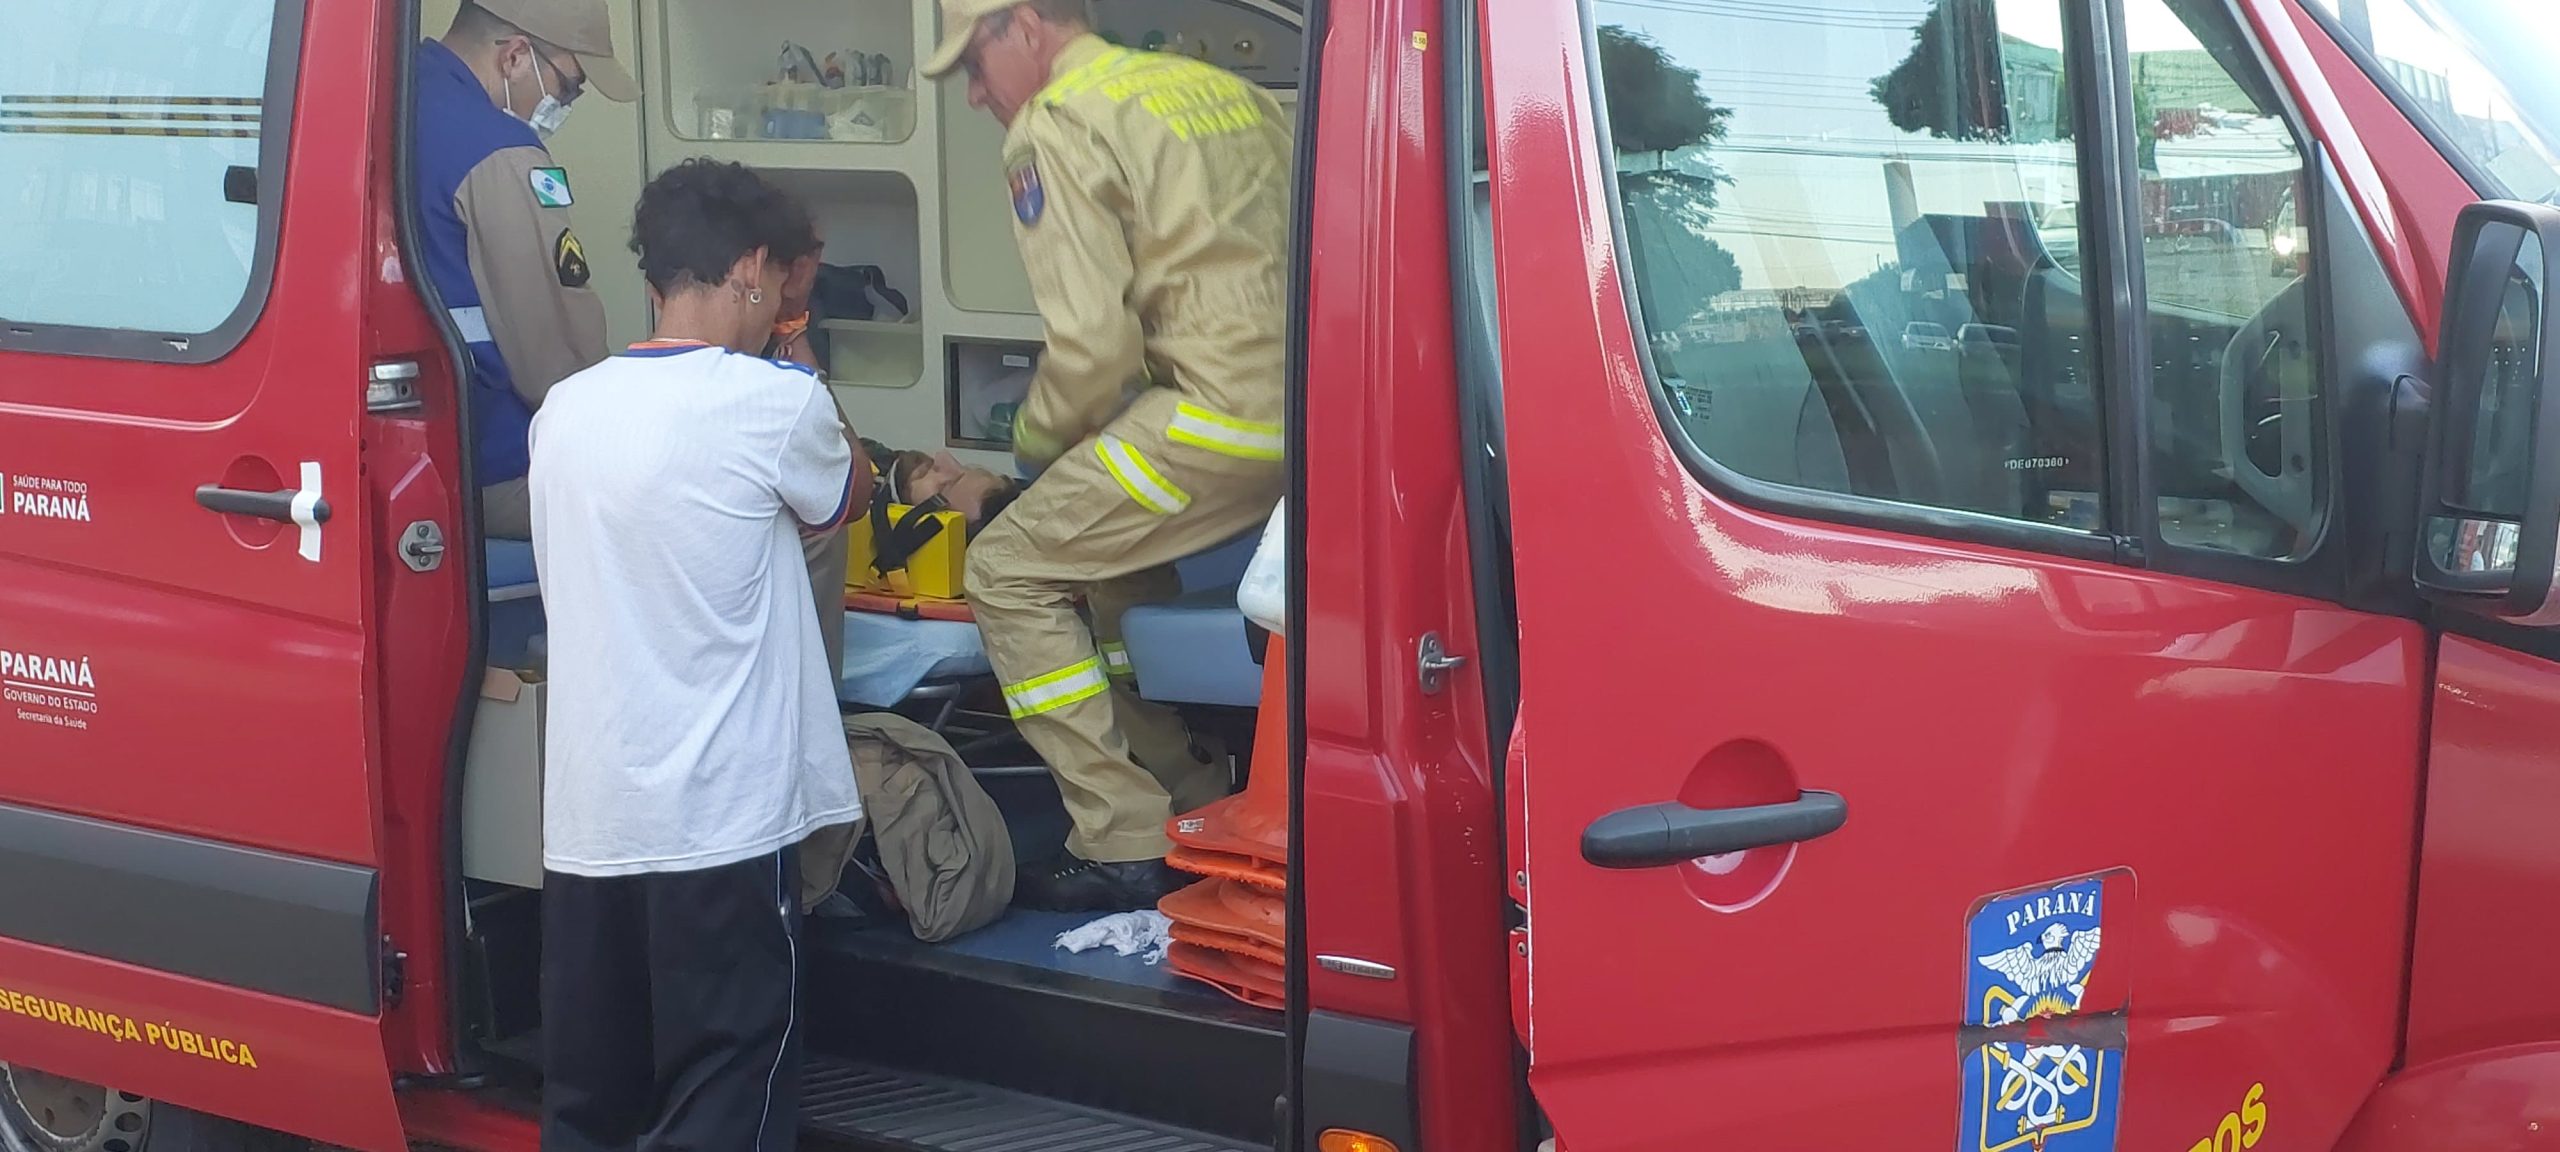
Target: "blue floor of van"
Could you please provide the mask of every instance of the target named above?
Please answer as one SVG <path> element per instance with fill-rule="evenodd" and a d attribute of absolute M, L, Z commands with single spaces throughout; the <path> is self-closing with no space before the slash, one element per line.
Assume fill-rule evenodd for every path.
<path fill-rule="evenodd" d="M 1075 954 L 1055 945 L 1057 937 L 1097 918 L 1093 915 L 1014 909 L 995 923 L 942 944 L 944 949 L 987 960 L 1037 967 L 1130 985 L 1167 990 L 1200 988 L 1172 974 L 1161 961 L 1151 965 L 1139 956 L 1121 957 L 1106 947 Z"/>
<path fill-rule="evenodd" d="M 1160 961 L 1151 965 L 1138 956 L 1123 957 L 1104 947 L 1075 954 L 1055 945 L 1058 936 L 1099 918 L 1098 914 L 1045 912 L 1013 907 L 998 921 L 949 941 L 931 944 L 914 939 L 904 923 L 858 925 L 816 917 L 809 921 L 810 934 L 820 947 L 843 948 L 866 955 L 941 968 L 968 967 L 990 977 L 1003 970 L 1041 983 L 1064 983 L 1133 1003 L 1185 1007 L 1218 1015 L 1253 1012 L 1207 985 L 1177 976 Z M 1057 855 L 1069 824 L 1053 780 L 1043 774 L 981 777 L 981 782 L 1004 813 L 1019 862 L 1029 863 Z"/>

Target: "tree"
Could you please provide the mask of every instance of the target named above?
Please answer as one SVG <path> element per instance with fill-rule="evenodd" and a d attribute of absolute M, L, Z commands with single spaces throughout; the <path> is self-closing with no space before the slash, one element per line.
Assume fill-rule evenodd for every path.
<path fill-rule="evenodd" d="M 2005 38 L 2000 31 L 1993 0 L 1938 0 L 1914 29 L 1912 50 L 1895 68 L 1872 82 L 1870 91 L 1897 129 L 1955 140 L 2017 142 L 2021 128 L 2012 122 L 2010 83 L 2049 70 L 2056 86 L 2051 139 L 2074 138 L 2072 77 L 2060 51 Z M 2259 108 L 2274 107 L 2274 97 L 2218 0 L 2163 0 L 2185 27 L 2196 31 L 2203 50 Z M 2159 93 L 2145 78 L 2141 56 L 2136 57 L 2132 98 L 2140 167 L 2153 170 L 2159 141 L 2196 135 L 2208 129 L 2197 120 L 2164 118 Z"/>
<path fill-rule="evenodd" d="M 1894 68 L 1872 82 L 1870 92 L 1900 130 L 1959 140 L 2005 141 L 2012 137 L 1999 31 L 1992 0 L 1940 0 L 1914 29 L 1912 52 Z M 2057 127 L 2060 137 L 2069 138 L 2071 126 L 2066 115 Z"/>
<path fill-rule="evenodd" d="M 1697 70 L 1675 63 L 1651 37 L 1615 24 L 1598 28 L 1601 69 L 1612 140 L 1619 157 L 1621 205 L 1635 240 L 1633 257 L 1641 299 L 1658 326 L 1676 326 L 1702 310 L 1715 295 L 1741 287 L 1741 272 L 1732 254 L 1708 236 L 1720 186 L 1729 180 L 1706 155 L 1714 143 L 1724 138 L 1731 110 L 1713 103 L 1705 96 Z M 1651 168 L 1632 169 L 1626 159 L 1649 156 Z"/>
<path fill-rule="evenodd" d="M 1598 29 L 1599 52 L 1611 133 L 1617 152 L 1661 156 L 1723 139 L 1730 110 L 1713 104 L 1704 95 L 1697 70 L 1673 63 L 1650 37 L 1614 24 Z"/>

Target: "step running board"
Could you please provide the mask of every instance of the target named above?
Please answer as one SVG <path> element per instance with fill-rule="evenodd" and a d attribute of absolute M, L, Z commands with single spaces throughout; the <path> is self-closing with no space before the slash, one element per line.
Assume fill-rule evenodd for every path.
<path fill-rule="evenodd" d="M 1254 1145 L 962 1081 L 892 1072 L 858 1063 L 813 1055 L 807 1061 L 800 1120 L 803 1135 L 854 1148 L 914 1152 L 1269 1152 Z"/>

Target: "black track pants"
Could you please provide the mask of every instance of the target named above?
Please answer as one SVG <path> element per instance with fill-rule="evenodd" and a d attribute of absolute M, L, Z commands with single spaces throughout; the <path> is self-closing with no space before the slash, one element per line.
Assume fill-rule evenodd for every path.
<path fill-rule="evenodd" d="M 802 1039 L 798 1005 L 802 971 L 796 852 L 787 849 L 733 865 L 697 871 L 598 878 L 547 872 L 543 894 L 541 985 L 544 1077 L 542 1149 L 556 1152 L 790 1152 L 796 1141 Z"/>

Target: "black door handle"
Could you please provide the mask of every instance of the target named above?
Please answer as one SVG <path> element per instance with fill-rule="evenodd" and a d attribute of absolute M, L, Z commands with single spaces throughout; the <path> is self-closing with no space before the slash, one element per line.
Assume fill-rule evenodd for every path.
<path fill-rule="evenodd" d="M 297 523 L 293 505 L 302 494 L 299 490 L 286 489 L 269 492 L 240 490 L 204 484 L 196 490 L 196 500 L 204 508 L 221 513 L 256 517 L 287 523 Z M 331 510 L 326 498 L 315 498 L 310 509 L 312 524 L 324 524 L 330 519 Z"/>
<path fill-rule="evenodd" d="M 1664 866 L 1698 858 L 1818 838 L 1840 828 L 1846 822 L 1846 802 L 1839 794 L 1803 789 L 1795 802 L 1702 810 L 1675 801 L 1638 806 L 1606 814 L 1587 826 L 1582 838 L 1582 853 L 1587 862 L 1603 868 L 1630 869 Z"/>

